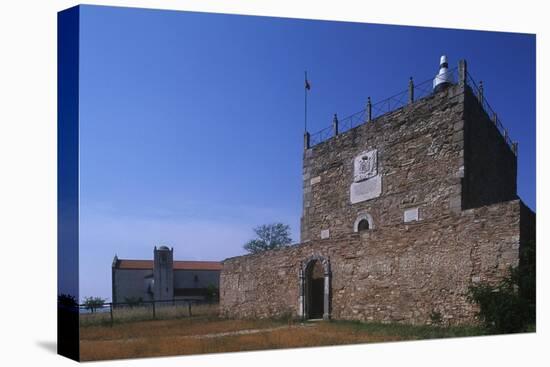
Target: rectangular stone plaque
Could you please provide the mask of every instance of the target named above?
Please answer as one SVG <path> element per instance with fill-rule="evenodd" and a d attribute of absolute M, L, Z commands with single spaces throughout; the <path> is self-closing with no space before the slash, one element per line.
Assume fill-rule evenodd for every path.
<path fill-rule="evenodd" d="M 418 221 L 419 219 L 418 211 L 418 207 L 413 208 L 407 209 L 404 212 L 404 221 L 405 223 L 413 221 Z"/>
<path fill-rule="evenodd" d="M 329 238 L 330 234 L 329 229 L 323 229 L 325 230 L 321 230 L 321 239 L 325 239 Z"/>
<path fill-rule="evenodd" d="M 351 184 L 350 191 L 350 200 L 352 204 L 364 201 L 378 197 L 381 193 L 382 189 L 382 182 L 381 175 L 377 175 L 361 182 L 355 182 Z"/>

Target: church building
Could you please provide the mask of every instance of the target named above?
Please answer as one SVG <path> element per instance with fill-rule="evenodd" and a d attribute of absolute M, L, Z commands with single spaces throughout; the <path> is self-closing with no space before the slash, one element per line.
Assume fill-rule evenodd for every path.
<path fill-rule="evenodd" d="M 358 115 L 339 121 L 336 116 L 331 127 L 313 135 L 305 132 L 303 158 L 303 202 L 300 243 L 271 251 L 225 259 L 220 278 L 220 307 L 222 315 L 240 318 L 258 318 L 288 315 L 305 319 L 339 319 L 420 324 L 430 323 L 433 315 L 439 315 L 445 324 L 454 325 L 475 322 L 477 309 L 467 298 L 469 286 L 483 282 L 494 283 L 506 276 L 510 268 L 519 265 L 523 247 L 532 244 L 535 238 L 535 215 L 517 196 L 517 166 L 518 144 L 512 141 L 483 95 L 483 87 L 473 81 L 464 60 L 451 70 L 444 55 L 437 76 L 427 84 L 415 85 L 410 79 L 408 91 L 376 104 L 371 103 Z"/>
<path fill-rule="evenodd" d="M 166 246 L 154 247 L 154 260 L 140 260 L 120 259 L 115 255 L 112 265 L 112 303 L 123 303 L 140 300 L 145 301 L 191 300 L 207 300 L 211 291 L 219 289 L 219 279 L 222 263 L 213 261 L 181 261 L 173 260 L 173 249 Z"/>

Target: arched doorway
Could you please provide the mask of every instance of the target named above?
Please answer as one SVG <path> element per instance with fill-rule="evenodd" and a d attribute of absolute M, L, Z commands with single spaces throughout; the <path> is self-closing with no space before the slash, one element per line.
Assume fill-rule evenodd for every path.
<path fill-rule="evenodd" d="M 313 256 L 301 263 L 300 276 L 300 314 L 303 319 L 330 319 L 330 264 L 328 260 L 319 256 Z"/>
<path fill-rule="evenodd" d="M 306 298 L 306 308 L 308 319 L 321 319 L 323 316 L 324 290 L 324 273 L 322 265 L 318 260 L 311 261 L 306 269 L 306 290 L 305 294 Z"/>

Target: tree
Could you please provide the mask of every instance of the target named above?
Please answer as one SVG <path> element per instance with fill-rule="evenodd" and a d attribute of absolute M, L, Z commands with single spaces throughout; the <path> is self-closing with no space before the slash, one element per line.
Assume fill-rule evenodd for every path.
<path fill-rule="evenodd" d="M 106 301 L 107 300 L 100 298 L 102 297 L 85 297 L 84 304 L 85 308 L 89 310 L 93 313 L 97 310 L 95 309 L 101 308 Z"/>
<path fill-rule="evenodd" d="M 67 294 L 62 294 L 58 295 L 58 304 L 60 307 L 70 309 L 75 308 L 79 305 L 78 304 L 75 297 L 71 295 Z"/>
<path fill-rule="evenodd" d="M 290 232 L 290 226 L 280 223 L 273 223 L 271 224 L 265 224 L 254 228 L 257 238 L 250 240 L 242 247 L 252 254 L 287 246 L 291 243 Z"/>

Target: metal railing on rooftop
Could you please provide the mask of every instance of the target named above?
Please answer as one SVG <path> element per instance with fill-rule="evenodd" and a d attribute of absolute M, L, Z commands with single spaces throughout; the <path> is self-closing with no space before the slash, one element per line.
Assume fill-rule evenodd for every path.
<path fill-rule="evenodd" d="M 408 88 L 394 95 L 372 104 L 369 97 L 365 108 L 340 120 L 335 115 L 333 124 L 315 133 L 309 134 L 306 139 L 306 147 L 312 147 L 328 140 L 338 134 L 343 133 L 365 123 L 368 123 L 386 114 L 393 112 L 414 102 L 433 95 L 433 81 L 433 77 L 415 85 L 411 77 Z M 517 143 L 512 142 L 508 133 L 502 124 L 498 116 L 490 106 L 483 94 L 483 89 L 482 85 L 477 85 L 469 73 L 465 70 L 465 84 L 469 85 L 475 95 L 490 119 L 495 123 L 495 125 L 512 151 L 517 155 Z M 453 83 L 459 83 L 459 68 L 456 67 L 447 71 L 447 73 Z"/>
<path fill-rule="evenodd" d="M 507 130 L 502 123 L 497 113 L 493 109 L 488 102 L 484 95 L 483 84 L 480 82 L 479 84 L 475 82 L 474 78 L 468 72 L 466 82 L 469 86 L 483 108 L 489 119 L 493 122 L 500 133 L 503 137 L 506 143 L 516 155 L 518 143 L 512 141 L 509 134 Z"/>
<path fill-rule="evenodd" d="M 363 124 L 371 121 L 381 116 L 394 111 L 407 105 L 414 101 L 430 96 L 432 92 L 433 77 L 418 84 L 413 84 L 412 77 L 409 83 L 409 88 L 375 103 L 371 103 L 369 98 L 365 108 L 338 121 L 338 132 L 342 133 Z M 310 146 L 316 145 L 329 139 L 334 136 L 334 126 L 330 126 L 310 135 Z M 453 81 L 456 81 L 457 71 L 456 67 L 447 72 Z"/>

